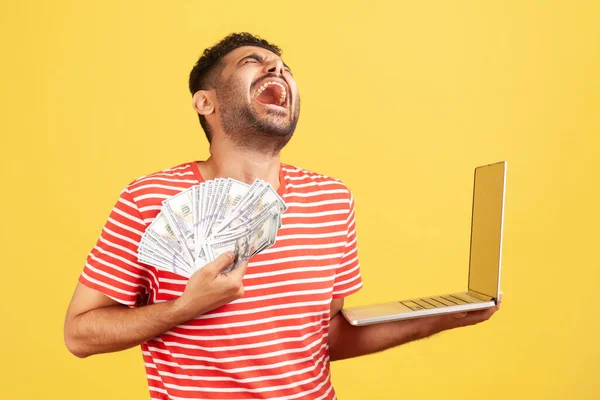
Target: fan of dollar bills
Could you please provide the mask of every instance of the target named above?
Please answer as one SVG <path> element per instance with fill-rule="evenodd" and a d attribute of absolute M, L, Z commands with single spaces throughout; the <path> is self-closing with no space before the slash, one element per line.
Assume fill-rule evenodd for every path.
<path fill-rule="evenodd" d="M 216 179 L 203 182 L 163 201 L 163 206 L 160 212 L 144 233 L 139 246 L 138 261 L 188 277 L 208 263 L 212 262 L 220 255 L 228 251 L 234 251 L 236 256 L 232 264 L 222 272 L 226 273 L 236 268 L 244 261 L 274 244 L 278 230 L 281 225 L 281 215 L 287 208 L 284 202 L 270 184 L 258 179 L 251 186 L 232 179 Z"/>

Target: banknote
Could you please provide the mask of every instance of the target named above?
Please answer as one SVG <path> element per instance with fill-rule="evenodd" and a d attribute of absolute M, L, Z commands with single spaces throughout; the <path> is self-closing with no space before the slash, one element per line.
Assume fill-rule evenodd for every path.
<path fill-rule="evenodd" d="M 211 239 L 219 241 L 222 240 L 226 240 L 231 237 L 236 237 L 247 233 L 259 228 L 259 225 L 262 225 L 273 214 L 280 215 L 277 213 L 278 207 L 277 203 L 273 203 L 271 207 L 267 208 L 252 218 L 247 220 L 240 218 L 235 219 L 229 224 L 227 229 L 219 233 L 215 233 L 211 235 Z"/>
<path fill-rule="evenodd" d="M 236 255 L 235 260 L 223 273 L 231 271 L 250 258 L 275 244 L 278 230 L 281 226 L 281 215 L 288 209 L 284 201 L 268 182 L 257 179 L 251 185 L 229 178 L 217 178 L 190 187 L 164 200 L 160 211 L 144 232 L 138 248 L 138 260 L 143 263 L 181 275 L 188 277 L 227 251 L 233 251 Z"/>
<path fill-rule="evenodd" d="M 195 247 L 194 238 L 193 203 L 193 189 L 189 188 L 163 201 L 163 212 L 168 221 L 170 226 L 179 240 L 183 245 L 183 250 L 188 254 L 190 259 L 193 259 L 194 245 Z"/>
<path fill-rule="evenodd" d="M 142 238 L 142 244 L 146 237 L 151 237 L 157 240 L 167 248 L 185 257 L 184 254 L 182 243 L 180 243 L 175 233 L 166 217 L 164 213 L 160 213 L 153 221 L 146 230 Z"/>
<path fill-rule="evenodd" d="M 139 261 L 149 264 L 153 264 L 162 268 L 178 274 L 191 274 L 193 271 L 187 263 L 183 262 L 175 257 L 162 253 L 158 250 L 145 247 L 141 247 L 138 251 Z"/>
<path fill-rule="evenodd" d="M 275 238 L 273 237 L 274 229 L 278 223 L 277 215 L 271 214 L 265 219 L 263 223 L 257 226 L 253 229 L 238 236 L 232 237 L 225 240 L 217 240 L 211 239 L 206 242 L 208 260 L 212 261 L 222 254 L 228 251 L 233 251 L 235 255 L 232 265 L 222 271 L 226 273 L 238 267 L 242 262 L 246 261 L 253 255 L 265 248 L 266 245 L 274 243 Z"/>
<path fill-rule="evenodd" d="M 230 178 L 229 183 L 226 187 L 218 209 L 217 209 L 213 220 L 208 232 L 209 236 L 214 233 L 218 232 L 219 228 L 227 217 L 229 213 L 233 211 L 250 188 L 250 186 L 241 182 L 231 179 Z"/>
<path fill-rule="evenodd" d="M 271 208 L 275 203 L 278 207 L 281 214 L 287 209 L 285 203 L 272 187 L 267 184 L 261 186 L 256 189 L 255 193 L 248 195 L 246 201 L 242 200 L 236 209 L 232 211 L 228 217 L 224 219 L 220 227 L 214 233 L 219 233 L 225 230 L 233 229 L 240 224 L 245 224 L 254 219 L 260 216 L 262 212 Z"/>
<path fill-rule="evenodd" d="M 184 263 L 187 263 L 187 260 L 183 254 L 176 251 L 170 247 L 163 241 L 161 237 L 156 236 L 153 232 L 148 232 L 145 236 L 143 241 L 139 244 L 139 250 L 145 249 L 150 250 L 166 257 L 173 260 Z"/>

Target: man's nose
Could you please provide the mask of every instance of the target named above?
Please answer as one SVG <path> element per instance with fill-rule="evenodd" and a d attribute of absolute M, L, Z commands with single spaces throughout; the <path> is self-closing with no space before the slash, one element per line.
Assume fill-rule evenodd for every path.
<path fill-rule="evenodd" d="M 266 64 L 265 68 L 266 68 L 267 72 L 272 73 L 274 73 L 278 75 L 283 75 L 283 63 L 281 59 L 275 59 Z"/>

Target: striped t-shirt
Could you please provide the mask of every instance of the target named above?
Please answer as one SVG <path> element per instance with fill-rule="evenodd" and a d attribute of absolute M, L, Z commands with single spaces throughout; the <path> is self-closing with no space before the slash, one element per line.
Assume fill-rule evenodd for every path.
<path fill-rule="evenodd" d="M 289 207 L 283 215 L 275 245 L 250 259 L 243 281 L 245 292 L 243 297 L 172 329 L 141 345 L 151 399 L 336 399 L 330 379 L 329 336 L 331 298 L 342 298 L 359 290 L 362 285 L 358 261 L 353 197 L 345 185 L 337 180 L 282 163 L 280 171 L 280 187 L 278 191 Z M 111 213 L 98 241 L 88 257 L 79 281 L 125 305 L 137 306 L 168 301 L 179 297 L 185 289 L 187 278 L 137 262 L 137 251 L 142 234 L 159 212 L 163 200 L 204 181 L 195 161 L 139 178 L 125 188 Z"/>

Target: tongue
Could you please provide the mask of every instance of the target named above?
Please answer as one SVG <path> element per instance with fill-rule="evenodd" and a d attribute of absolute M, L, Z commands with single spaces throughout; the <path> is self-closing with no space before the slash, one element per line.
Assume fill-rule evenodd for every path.
<path fill-rule="evenodd" d="M 275 85 L 271 85 L 265 89 L 261 94 L 261 95 L 257 97 L 257 101 L 262 104 L 272 104 L 279 105 L 281 97 L 281 92 L 279 88 Z"/>

